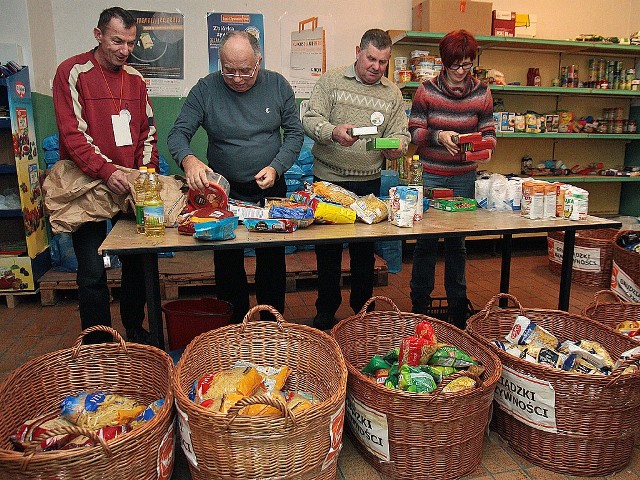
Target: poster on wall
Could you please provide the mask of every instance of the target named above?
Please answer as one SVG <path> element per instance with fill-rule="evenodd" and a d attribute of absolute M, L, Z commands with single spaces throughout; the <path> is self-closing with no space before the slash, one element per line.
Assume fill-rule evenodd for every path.
<path fill-rule="evenodd" d="M 183 89 L 184 73 L 184 15 L 176 13 L 129 10 L 137 18 L 137 32 L 134 48 L 127 62 L 142 74 L 146 82 L 149 96 L 179 96 Z"/>
<path fill-rule="evenodd" d="M 260 44 L 262 58 L 261 67 L 264 67 L 264 36 L 263 15 L 256 13 L 226 13 L 208 12 L 207 17 L 208 47 L 209 55 L 209 73 L 220 70 L 219 51 L 219 43 L 224 34 L 233 30 L 244 30 L 254 35 L 259 40 Z"/>
<path fill-rule="evenodd" d="M 289 81 L 295 93 L 296 98 L 308 98 L 318 78 L 327 71 L 327 67 L 332 64 L 330 56 L 332 49 L 330 32 L 333 32 L 333 20 L 331 16 L 323 15 L 300 15 L 286 14 L 280 19 L 281 43 L 281 59 L 282 73 Z"/>

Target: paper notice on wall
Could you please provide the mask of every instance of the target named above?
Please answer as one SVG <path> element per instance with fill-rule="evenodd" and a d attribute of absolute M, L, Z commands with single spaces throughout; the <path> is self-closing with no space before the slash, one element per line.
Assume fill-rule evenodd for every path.
<path fill-rule="evenodd" d="M 627 301 L 636 303 L 640 302 L 640 288 L 626 272 L 613 260 L 611 278 L 611 290 L 619 294 Z"/>
<path fill-rule="evenodd" d="M 346 417 L 352 432 L 367 450 L 382 460 L 386 461 L 390 461 L 387 418 L 385 414 L 369 407 L 352 396 L 348 394 L 346 400 Z"/>
<path fill-rule="evenodd" d="M 549 382 L 522 374 L 504 365 L 502 375 L 496 386 L 494 398 L 501 408 L 518 420 L 534 428 L 553 433 L 557 432 L 555 413 L 555 391 Z"/>
<path fill-rule="evenodd" d="M 593 248 L 574 246 L 573 265 L 573 269 L 581 271 L 598 273 L 602 271 L 601 252 L 601 248 Z M 548 239 L 548 249 L 549 259 L 555 263 L 562 264 L 564 246 L 564 242 L 549 238 Z"/>

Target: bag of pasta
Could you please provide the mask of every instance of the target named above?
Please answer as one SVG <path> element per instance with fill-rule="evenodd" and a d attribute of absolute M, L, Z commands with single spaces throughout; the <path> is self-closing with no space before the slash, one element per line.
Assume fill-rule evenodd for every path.
<path fill-rule="evenodd" d="M 388 211 L 387 204 L 372 194 L 358 198 L 350 207 L 350 208 L 354 210 L 359 218 L 368 224 L 378 223 L 388 218 Z"/>
<path fill-rule="evenodd" d="M 354 193 L 344 188 L 329 182 L 323 181 L 313 182 L 313 192 L 322 197 L 327 201 L 339 204 L 345 207 L 350 207 L 354 202 L 358 200 L 358 196 Z"/>
<path fill-rule="evenodd" d="M 120 395 L 98 391 L 90 393 L 82 392 L 78 394 L 65 397 L 61 405 L 61 415 L 76 425 L 94 430 L 108 426 L 116 426 L 128 423 L 134 419 L 145 410 L 146 406 L 141 404 L 134 400 Z"/>

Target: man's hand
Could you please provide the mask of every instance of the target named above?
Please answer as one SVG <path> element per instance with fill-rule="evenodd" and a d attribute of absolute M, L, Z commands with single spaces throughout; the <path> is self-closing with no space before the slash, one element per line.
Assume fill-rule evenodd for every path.
<path fill-rule="evenodd" d="M 389 149 L 382 150 L 383 155 L 386 159 L 393 160 L 399 158 L 403 155 L 404 149 L 404 142 L 401 138 L 401 143 L 399 148 L 398 149 L 388 150 Z"/>
<path fill-rule="evenodd" d="M 458 145 L 454 143 L 453 138 L 459 133 L 452 131 L 440 131 L 438 134 L 438 140 L 440 144 L 444 146 L 452 156 L 456 155 L 456 154 L 460 153 L 460 149 Z"/>
<path fill-rule="evenodd" d="M 209 186 L 209 181 L 207 177 L 207 173 L 213 173 L 213 170 L 202 162 L 194 155 L 187 155 L 181 162 L 182 169 L 184 170 L 187 183 L 190 189 L 197 190 L 202 189 Z"/>
<path fill-rule="evenodd" d="M 256 182 L 260 188 L 264 190 L 272 187 L 277 179 L 277 173 L 275 169 L 271 166 L 267 166 L 260 170 L 255 176 Z"/>
<path fill-rule="evenodd" d="M 335 127 L 332 132 L 332 139 L 339 144 L 344 147 L 349 147 L 353 145 L 357 141 L 359 137 L 355 137 L 348 134 L 348 129 L 355 127 L 355 125 L 348 124 L 344 124 Z"/>
<path fill-rule="evenodd" d="M 108 179 L 106 183 L 109 189 L 115 193 L 121 195 L 129 193 L 130 189 L 126 174 L 120 170 L 115 170 L 112 174 Z"/>

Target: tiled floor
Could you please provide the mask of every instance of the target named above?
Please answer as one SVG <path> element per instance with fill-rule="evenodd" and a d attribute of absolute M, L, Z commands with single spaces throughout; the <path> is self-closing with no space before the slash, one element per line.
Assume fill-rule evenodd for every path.
<path fill-rule="evenodd" d="M 76 297 L 71 292 L 53 307 L 41 307 L 37 295 L 23 297 L 15 309 L 9 309 L 0 301 L 0 330 L 3 340 L 0 344 L 0 381 L 16 368 L 32 357 L 71 346 L 81 329 Z M 511 291 L 526 308 L 557 308 L 559 277 L 549 272 L 545 242 L 539 239 L 515 240 L 511 271 Z M 492 433 L 485 440 L 482 462 L 470 478 L 505 480 L 533 479 L 542 480 L 578 478 L 554 473 L 531 464 L 512 451 L 499 436 Z M 468 295 L 476 309 L 482 308 L 499 290 L 500 258 L 498 241 L 468 241 L 469 259 L 467 267 Z M 402 272 L 389 275 L 389 285 L 375 288 L 375 294 L 390 297 L 402 311 L 411 311 L 408 285 L 411 272 L 411 246 L 406 246 Z M 339 460 L 339 480 L 375 480 L 384 478 L 367 464 L 347 437 Z M 298 291 L 287 294 L 285 318 L 289 321 L 309 324 L 314 314 L 315 292 L 313 282 L 299 285 Z M 598 288 L 573 284 L 570 311 L 577 314 L 591 302 Z M 636 445 L 632 460 L 626 469 L 616 474 L 600 478 L 615 479 L 640 479 L 640 445 Z M 179 457 L 173 480 L 185 480 L 190 478 L 183 459 Z M 340 319 L 353 314 L 348 307 L 348 288 L 343 288 L 343 305 L 336 316 Z M 438 282 L 434 296 L 444 296 L 443 279 L 443 263 L 439 262 L 437 268 Z M 113 302 L 112 309 L 115 327 L 122 332 L 117 302 Z M 416 472 L 416 478 L 428 478 L 428 465 L 429 459 L 425 459 L 424 476 Z M 207 292 L 198 291 L 193 294 L 202 295 Z"/>

